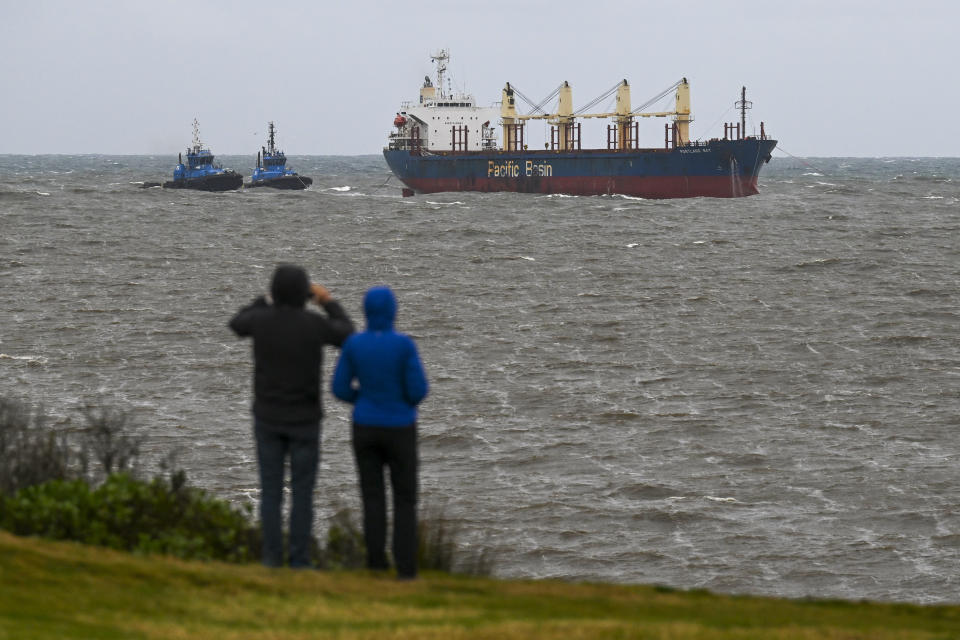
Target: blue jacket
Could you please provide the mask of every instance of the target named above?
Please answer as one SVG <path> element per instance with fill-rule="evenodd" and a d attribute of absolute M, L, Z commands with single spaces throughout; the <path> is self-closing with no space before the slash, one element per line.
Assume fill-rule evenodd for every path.
<path fill-rule="evenodd" d="M 354 404 L 353 421 L 358 425 L 384 427 L 405 427 L 415 424 L 417 419 L 417 406 L 428 394 L 428 383 L 414 341 L 406 335 L 393 330 L 397 306 L 393 292 L 387 287 L 373 287 L 366 293 L 363 304 L 368 326 L 364 332 L 354 334 L 343 344 L 332 380 L 332 392 L 339 399 Z"/>

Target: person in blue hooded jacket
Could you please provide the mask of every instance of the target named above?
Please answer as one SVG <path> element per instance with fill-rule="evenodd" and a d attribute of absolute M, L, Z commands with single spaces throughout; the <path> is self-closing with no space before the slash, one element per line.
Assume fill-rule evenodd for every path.
<path fill-rule="evenodd" d="M 393 555 L 399 579 L 416 578 L 417 528 L 416 508 L 418 485 L 417 428 L 417 406 L 428 394 L 428 384 L 415 343 L 410 337 L 394 330 L 397 302 L 390 287 L 374 287 L 367 291 L 364 300 L 364 310 L 367 322 L 366 331 L 352 335 L 343 345 L 332 379 L 332 392 L 337 398 L 354 405 L 352 438 L 363 503 L 363 522 L 368 568 L 376 570 L 387 570 L 386 545 L 386 508 L 384 467 L 389 468 L 394 500 L 394 518 Z"/>

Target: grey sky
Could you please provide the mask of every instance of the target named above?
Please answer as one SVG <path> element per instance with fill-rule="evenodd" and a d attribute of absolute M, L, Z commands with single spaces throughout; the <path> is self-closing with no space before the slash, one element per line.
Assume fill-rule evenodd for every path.
<path fill-rule="evenodd" d="M 218 154 L 254 154 L 264 141 L 267 120 L 276 122 L 280 144 L 290 154 L 379 154 L 401 101 L 415 99 L 424 76 L 434 72 L 428 55 L 445 46 L 451 51 L 450 75 L 455 87 L 474 93 L 481 105 L 497 101 L 507 80 L 538 101 L 567 79 L 572 86 L 577 109 L 625 78 L 631 83 L 633 104 L 637 106 L 684 76 L 691 82 L 694 139 L 723 136 L 722 122 L 737 119 L 731 108 L 744 84 L 753 103 L 752 127 L 762 121 L 787 153 L 800 156 L 957 156 L 960 143 L 960 85 L 955 80 L 960 4 L 952 0 L 899 2 L 876 0 L 621 1 L 530 0 L 474 2 L 442 0 L 319 2 L 182 2 L 0 0 L 0 84 L 4 97 L 0 104 L 0 153 L 174 154 L 189 145 L 193 117 L 200 120 L 203 142 Z M 657 146 L 663 138 L 662 120 L 642 131 L 643 146 Z M 603 132 L 584 129 L 584 147 L 606 146 Z"/>

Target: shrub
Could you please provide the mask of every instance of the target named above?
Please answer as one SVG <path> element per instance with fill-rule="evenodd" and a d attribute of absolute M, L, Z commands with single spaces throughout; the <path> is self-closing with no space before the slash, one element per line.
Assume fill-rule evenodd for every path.
<path fill-rule="evenodd" d="M 140 449 L 143 439 L 133 434 L 129 413 L 109 407 L 83 409 L 85 426 L 80 432 L 52 429 L 42 408 L 33 409 L 24 402 L 0 396 L 0 527 L 16 534 L 77 541 L 127 551 L 170 554 L 183 558 L 246 562 L 259 559 L 261 546 L 260 527 L 252 522 L 250 505 L 239 508 L 187 485 L 186 474 L 175 466 L 175 451 L 162 460 L 159 468 L 167 477 L 158 476 L 150 481 L 138 479 Z M 432 510 L 419 524 L 418 564 L 422 569 L 488 576 L 492 568 L 487 548 L 468 554 L 459 546 L 460 529 L 439 510 Z M 330 524 L 324 546 L 312 540 L 312 557 L 319 568 L 357 569 L 366 566 L 364 538 L 349 509 L 339 509 Z M 91 455 L 99 466 L 91 470 Z"/>
<path fill-rule="evenodd" d="M 109 407 L 87 407 L 82 411 L 86 426 L 79 433 L 51 427 L 42 407 L 33 408 L 25 402 L 17 399 L 0 396 L 0 493 L 12 494 L 20 489 L 52 481 L 84 478 L 98 483 L 114 472 L 137 473 L 142 439 L 133 434 L 128 412 Z M 91 454 L 99 464 L 98 468 L 91 469 L 90 460 Z"/>
<path fill-rule="evenodd" d="M 460 542 L 461 530 L 455 523 L 446 517 L 444 509 L 426 508 L 426 515 L 418 521 L 418 544 L 417 561 L 419 569 L 483 576 L 489 575 L 493 572 L 488 549 L 484 548 L 472 553 L 466 552 Z M 318 552 L 317 563 L 321 568 L 356 569 L 366 567 L 365 545 L 361 528 L 355 521 L 354 513 L 342 507 L 333 517 L 327 533 L 326 546 Z"/>
<path fill-rule="evenodd" d="M 83 448 L 84 454 L 92 454 L 100 465 L 99 471 L 103 478 L 117 472 L 125 472 L 137 475 L 140 451 L 143 438 L 132 435 L 129 413 L 112 407 L 104 406 L 102 407 L 88 407 L 83 410 L 86 427 L 83 433 L 84 444 Z"/>
<path fill-rule="evenodd" d="M 259 556 L 260 543 L 258 529 L 251 524 L 249 509 L 239 511 L 227 502 L 211 497 L 201 490 L 187 487 L 176 475 L 169 482 L 157 477 L 148 482 L 121 473 L 109 476 L 105 482 L 95 489 L 83 480 L 56 480 L 22 489 L 11 497 L 1 498 L 0 527 L 19 535 L 37 535 L 53 539 L 64 539 L 126 551 L 170 554 L 181 558 L 246 562 Z"/>
<path fill-rule="evenodd" d="M 358 569 L 366 566 L 366 560 L 365 545 L 362 532 L 355 522 L 351 511 L 346 508 L 341 508 L 336 512 L 331 521 L 327 534 L 326 547 L 317 550 L 315 561 L 318 567 L 334 569 Z"/>
<path fill-rule="evenodd" d="M 493 566 L 488 547 L 484 547 L 472 552 L 466 552 L 461 541 L 462 531 L 458 524 L 446 517 L 445 508 L 426 509 L 427 515 L 419 521 L 418 532 L 418 565 L 421 569 L 488 577 L 492 572 Z"/>
<path fill-rule="evenodd" d="M 25 403 L 15 399 L 0 396 L 0 494 L 11 494 L 22 488 L 53 480 L 62 480 L 77 476 L 77 467 L 83 467 L 80 457 L 70 446 L 66 434 L 50 429 L 47 424 L 48 420 L 42 408 L 33 409 Z"/>

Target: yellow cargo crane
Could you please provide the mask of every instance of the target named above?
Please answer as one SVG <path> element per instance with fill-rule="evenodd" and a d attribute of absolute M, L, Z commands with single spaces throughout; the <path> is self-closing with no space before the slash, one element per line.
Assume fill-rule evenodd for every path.
<path fill-rule="evenodd" d="M 634 118 L 674 117 L 674 146 L 681 146 L 690 143 L 689 126 L 693 119 L 690 103 L 690 90 L 688 80 L 685 77 L 635 111 L 631 107 L 630 88 L 626 78 L 577 112 L 572 109 L 572 88 L 566 80 L 548 97 L 536 105 L 508 82 L 502 92 L 501 119 L 503 130 L 503 149 L 508 150 L 519 150 L 523 148 L 523 123 L 528 120 L 545 120 L 556 127 L 557 138 L 551 141 L 557 151 L 567 151 L 579 146 L 579 127 L 574 121 L 578 118 L 615 118 L 616 148 L 620 150 L 635 148 L 636 142 L 633 125 Z M 649 112 L 642 111 L 662 99 L 671 92 L 675 92 L 675 107 L 673 111 Z M 616 108 L 615 112 L 593 113 L 584 112 L 611 96 L 616 91 Z M 516 110 L 516 99 L 517 95 L 529 104 L 538 112 L 520 116 Z M 555 97 L 559 99 L 556 113 L 545 113 L 541 107 Z"/>

